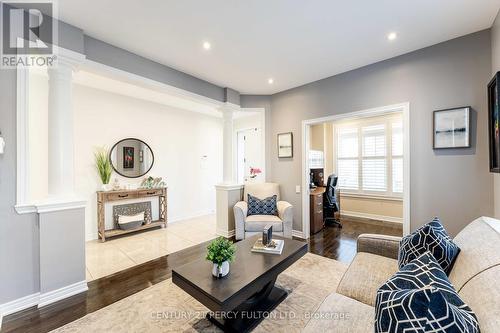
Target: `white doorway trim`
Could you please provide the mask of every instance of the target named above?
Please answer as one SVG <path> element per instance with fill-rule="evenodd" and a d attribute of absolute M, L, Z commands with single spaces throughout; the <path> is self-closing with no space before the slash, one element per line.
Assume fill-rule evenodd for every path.
<path fill-rule="evenodd" d="M 347 119 L 352 119 L 370 117 L 398 112 L 402 112 L 403 116 L 404 149 L 403 166 L 403 177 L 404 181 L 403 198 L 403 235 L 409 234 L 410 230 L 410 141 L 410 102 L 391 105 L 364 110 L 319 118 L 304 120 L 302 122 L 302 215 L 302 233 L 294 231 L 297 236 L 306 239 L 310 237 L 310 229 L 309 178 L 309 161 L 308 156 L 310 140 L 309 134 L 311 125 Z"/>

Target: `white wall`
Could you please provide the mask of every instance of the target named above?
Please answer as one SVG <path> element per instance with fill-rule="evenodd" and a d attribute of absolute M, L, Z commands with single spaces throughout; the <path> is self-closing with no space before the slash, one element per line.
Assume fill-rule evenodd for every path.
<path fill-rule="evenodd" d="M 177 109 L 163 105 L 74 84 L 73 100 L 75 127 L 75 190 L 88 201 L 86 212 L 86 240 L 97 239 L 96 191 L 102 186 L 94 165 L 94 148 L 105 146 L 109 149 L 121 139 L 132 137 L 145 141 L 151 148 L 155 156 L 154 165 L 148 175 L 163 177 L 168 187 L 168 206 L 167 213 L 169 222 L 196 216 L 213 213 L 215 209 L 215 184 L 222 180 L 222 120 L 208 115 Z M 43 198 L 47 192 L 47 132 L 42 125 L 47 123 L 47 107 L 41 107 L 47 103 L 46 77 L 33 75 L 32 83 L 37 93 L 30 95 L 31 117 L 30 125 L 33 135 L 30 139 L 31 146 L 30 153 L 31 199 Z M 139 184 L 143 177 L 134 179 L 122 177 L 113 172 L 111 183 L 117 177 L 122 184 Z"/>
<path fill-rule="evenodd" d="M 222 179 L 222 120 L 197 113 L 175 109 L 165 106 L 78 85 L 74 85 L 75 136 L 75 162 L 76 190 L 89 200 L 86 215 L 86 227 L 87 239 L 97 237 L 96 195 L 95 191 L 99 189 L 101 184 L 94 166 L 93 152 L 96 147 L 106 145 L 109 149 L 120 139 L 132 137 L 145 141 L 151 148 L 155 156 L 154 166 L 148 175 L 163 177 L 168 187 L 168 218 L 170 222 L 177 220 L 215 212 L 215 184 Z M 143 178 L 131 179 L 122 177 L 114 173 L 111 182 L 117 177 L 121 183 L 138 183 Z"/>

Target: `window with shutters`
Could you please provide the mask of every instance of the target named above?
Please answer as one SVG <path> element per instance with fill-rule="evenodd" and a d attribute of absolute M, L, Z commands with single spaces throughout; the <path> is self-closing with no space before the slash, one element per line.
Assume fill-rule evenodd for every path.
<path fill-rule="evenodd" d="M 335 125 L 336 150 L 335 163 L 338 176 L 339 187 L 348 193 L 386 196 L 393 197 L 402 197 L 403 191 L 403 134 L 402 115 L 392 115 L 365 119 L 353 122 L 342 122 Z"/>

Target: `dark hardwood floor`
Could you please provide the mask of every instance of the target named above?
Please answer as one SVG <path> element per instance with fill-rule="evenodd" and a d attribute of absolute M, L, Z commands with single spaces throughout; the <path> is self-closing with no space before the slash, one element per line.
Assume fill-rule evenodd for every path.
<path fill-rule="evenodd" d="M 25 332 L 42 333 L 55 329 L 124 298 L 171 277 L 172 268 L 189 262 L 204 256 L 206 252 L 206 242 L 128 269 L 100 279 L 89 282 L 89 288 L 88 292 L 74 296 L 39 309 L 35 307 L 7 316 L 3 319 L 2 332 Z M 359 219 L 343 217 L 341 220 L 343 225 L 342 229 L 335 227 L 328 227 L 314 235 L 309 240 L 310 252 L 330 258 L 349 263 L 356 253 L 356 238 L 363 233 L 375 233 L 401 236 L 402 229 L 373 223 L 373 221 L 363 221 Z"/>
<path fill-rule="evenodd" d="M 356 241 L 359 235 L 364 233 L 381 234 L 396 236 L 402 236 L 402 227 L 397 227 L 383 222 L 350 217 L 342 217 L 341 220 L 343 227 L 339 228 L 334 226 L 327 226 L 319 232 L 311 236 L 309 240 L 309 252 L 340 261 L 346 263 L 350 263 L 356 254 Z"/>

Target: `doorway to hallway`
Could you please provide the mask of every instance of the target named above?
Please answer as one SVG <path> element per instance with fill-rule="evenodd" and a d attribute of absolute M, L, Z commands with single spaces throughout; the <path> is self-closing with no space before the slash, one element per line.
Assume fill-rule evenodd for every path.
<path fill-rule="evenodd" d="M 262 137 L 261 128 L 257 127 L 245 129 L 237 131 L 237 180 L 239 184 L 252 180 L 258 180 L 262 177 L 261 173 L 252 174 L 251 170 L 260 169 L 262 168 L 262 157 L 261 150 L 262 142 L 261 144 Z"/>

